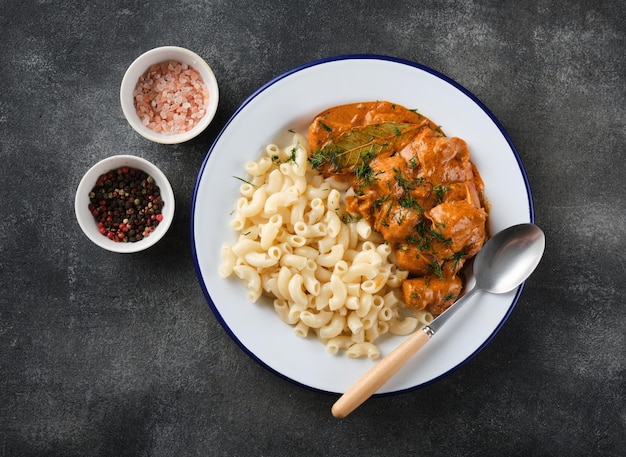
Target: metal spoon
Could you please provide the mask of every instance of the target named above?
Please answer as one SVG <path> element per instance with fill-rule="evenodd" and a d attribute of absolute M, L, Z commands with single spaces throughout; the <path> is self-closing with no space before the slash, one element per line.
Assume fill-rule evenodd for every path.
<path fill-rule="evenodd" d="M 539 264 L 545 248 L 545 236 L 541 229 L 532 224 L 527 223 L 510 227 L 498 233 L 485 244 L 474 259 L 473 267 L 476 280 L 476 286 L 421 331 L 415 333 L 373 367 L 341 396 L 332 407 L 333 417 L 342 418 L 348 415 L 372 395 L 394 375 L 454 314 L 478 292 L 482 291 L 498 294 L 510 292 L 526 280 Z"/>

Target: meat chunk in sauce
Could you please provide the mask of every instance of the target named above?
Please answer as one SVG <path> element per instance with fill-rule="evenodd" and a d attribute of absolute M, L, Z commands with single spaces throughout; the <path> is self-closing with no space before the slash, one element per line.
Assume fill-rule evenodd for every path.
<path fill-rule="evenodd" d="M 457 276 L 453 276 L 449 278 L 427 277 L 412 278 L 404 281 L 402 287 L 404 296 L 409 297 L 414 309 L 427 309 L 434 314 L 440 314 L 452 304 L 460 295 L 462 288 L 462 280 Z"/>
<path fill-rule="evenodd" d="M 440 248 L 440 257 L 446 259 L 462 253 L 464 258 L 473 257 L 480 250 L 486 239 L 485 225 L 486 219 L 485 209 L 477 208 L 467 201 L 454 201 L 441 203 L 430 210 L 426 216 L 431 222 L 431 226 L 435 228 L 444 241 Z"/>
<path fill-rule="evenodd" d="M 309 128 L 308 134 L 313 156 L 311 162 L 322 174 L 349 181 L 355 194 L 346 197 L 348 211 L 366 219 L 392 247 L 397 265 L 409 271 L 411 277 L 403 283 L 403 297 L 408 308 L 425 309 L 437 316 L 454 302 L 461 292 L 463 284 L 458 274 L 466 260 L 472 258 L 480 249 L 487 238 L 486 227 L 487 214 L 483 200 L 483 183 L 478 172 L 472 163 L 466 142 L 459 138 L 449 138 L 429 119 L 399 105 L 386 102 L 365 102 L 334 107 L 319 114 Z"/>

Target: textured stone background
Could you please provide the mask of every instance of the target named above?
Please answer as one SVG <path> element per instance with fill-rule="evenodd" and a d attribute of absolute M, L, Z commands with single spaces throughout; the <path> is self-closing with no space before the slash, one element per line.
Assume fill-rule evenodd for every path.
<path fill-rule="evenodd" d="M 0 1 L 0 456 L 189 456 L 526 455 L 622 455 L 626 445 L 626 190 L 623 179 L 626 142 L 625 91 L 626 9 L 622 1 L 351 1 L 134 1 Z M 334 397 L 295 386 L 258 366 L 224 332 L 206 304 L 193 270 L 189 224 L 191 198 L 197 173 L 210 144 L 237 106 L 264 82 L 304 62 L 345 53 L 380 53 L 421 62 L 455 79 L 479 97 L 501 121 L 519 150 L 534 192 L 537 220 L 548 236 L 546 255 L 508 322 L 490 345 L 461 370 L 429 387 L 398 396 L 373 399 L 344 421 L 337 421 L 328 413 Z M 82 175 L 95 161 L 117 153 L 137 154 L 157 163 L 170 179 L 177 197 L 177 217 L 165 240 L 151 250 L 131 256 L 117 256 L 95 247 L 82 235 L 73 214 L 74 191 Z M 215 122 L 200 138 L 179 146 L 155 145 L 136 135 L 125 122 L 117 98 L 123 72 L 133 59 L 152 47 L 172 44 L 188 47 L 211 62 L 221 86 L 221 102 Z"/>

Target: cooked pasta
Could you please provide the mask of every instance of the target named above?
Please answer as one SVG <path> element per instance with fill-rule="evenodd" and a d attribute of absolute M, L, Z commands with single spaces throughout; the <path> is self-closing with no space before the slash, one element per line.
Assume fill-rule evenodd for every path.
<path fill-rule="evenodd" d="M 379 358 L 380 352 L 375 342 L 386 333 L 405 335 L 428 322 L 427 312 L 418 317 L 405 317 L 398 289 L 408 273 L 394 265 L 392 250 L 364 219 L 355 220 L 346 212 L 342 194 L 346 189 L 345 184 L 332 178 L 324 179 L 308 162 L 308 140 L 300 134 L 294 134 L 292 143 L 284 148 L 271 144 L 267 146 L 259 159 L 244 166 L 249 178 L 241 186 L 231 225 L 239 234 L 234 244 L 222 246 L 219 273 L 224 277 L 235 275 L 244 281 L 248 289 L 248 299 L 255 303 L 263 293 L 272 298 L 276 314 L 302 338 L 313 334 L 325 345 L 328 352 L 334 354 L 344 350 L 348 357 Z"/>

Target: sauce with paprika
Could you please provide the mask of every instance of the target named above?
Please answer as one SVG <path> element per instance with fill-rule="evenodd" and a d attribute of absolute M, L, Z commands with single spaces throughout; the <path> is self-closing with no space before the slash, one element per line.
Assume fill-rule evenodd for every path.
<path fill-rule="evenodd" d="M 311 149 L 310 164 L 323 175 L 349 181 L 352 191 L 346 197 L 348 211 L 365 219 L 380 233 L 393 250 L 396 264 L 411 273 L 401 286 L 407 308 L 424 309 L 436 315 L 442 313 L 459 297 L 463 286 L 459 273 L 465 262 L 475 256 L 487 239 L 486 223 L 487 213 L 483 192 L 484 184 L 470 157 L 466 142 L 459 138 L 447 137 L 439 126 L 417 112 L 387 101 L 375 101 L 349 104 L 333 107 L 317 115 L 307 131 Z"/>

